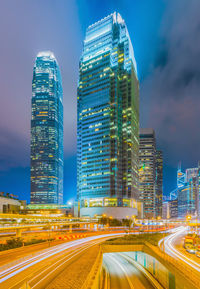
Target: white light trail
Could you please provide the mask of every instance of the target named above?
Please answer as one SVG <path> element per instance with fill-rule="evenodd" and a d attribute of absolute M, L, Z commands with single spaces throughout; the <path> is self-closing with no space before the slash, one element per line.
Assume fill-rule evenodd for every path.
<path fill-rule="evenodd" d="M 189 258 L 184 254 L 179 251 L 174 247 L 173 243 L 177 237 L 178 237 L 186 231 L 186 227 L 182 227 L 178 229 L 178 231 L 167 237 L 163 239 L 159 242 L 159 246 L 160 248 L 162 247 L 161 243 L 164 242 L 164 246 L 165 250 L 166 253 L 174 258 L 175 258 L 179 259 L 193 268 L 199 272 L 200 272 L 200 264 Z"/>
<path fill-rule="evenodd" d="M 106 238 L 114 236 L 121 236 L 125 234 L 126 233 L 115 233 L 111 234 L 108 234 L 100 235 L 89 237 L 79 240 L 73 241 L 60 245 L 58 245 L 50 249 L 46 250 L 42 253 L 38 254 L 35 256 L 25 261 L 23 261 L 16 265 L 12 266 L 5 270 L 1 272 L 0 273 L 0 283 L 1 283 L 18 274 L 28 268 L 48 258 L 66 250 L 76 246 L 79 245 L 83 245 L 95 240 L 100 239 Z"/>

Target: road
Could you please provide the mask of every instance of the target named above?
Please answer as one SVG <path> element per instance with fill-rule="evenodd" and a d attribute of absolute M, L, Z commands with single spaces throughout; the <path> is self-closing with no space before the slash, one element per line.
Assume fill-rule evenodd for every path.
<path fill-rule="evenodd" d="M 186 266 L 189 266 L 196 270 L 196 272 L 200 273 L 200 260 L 191 256 L 186 251 L 182 250 L 180 250 L 180 246 L 178 246 L 178 243 L 180 243 L 183 236 L 184 235 L 186 234 L 187 228 L 185 227 L 181 227 L 177 229 L 176 228 L 175 232 L 163 239 L 159 242 L 159 245 L 162 250 L 169 255 L 175 259 L 180 260 L 180 261 L 185 263 Z"/>
<path fill-rule="evenodd" d="M 104 267 L 105 265 L 107 272 L 108 270 L 108 288 L 113 289 L 132 289 L 155 288 L 152 284 L 148 277 L 139 269 L 127 260 L 125 254 L 117 253 L 105 253 L 103 257 Z"/>
<path fill-rule="evenodd" d="M 19 262 L 23 259 L 27 257 L 28 258 L 34 254 L 35 254 L 40 251 L 60 244 L 66 243 L 66 241 L 60 240 L 54 240 L 49 243 L 48 241 L 28 246 L 21 247 L 14 249 L 4 251 L 0 252 L 0 271 L 2 271 L 2 266 L 6 266 L 7 268 L 7 264 L 10 264 L 10 262 L 14 263 Z"/>
<path fill-rule="evenodd" d="M 106 234 L 95 236 L 93 236 L 65 243 L 52 247 L 46 249 L 35 253 L 32 256 L 28 255 L 21 259 L 16 262 L 8 264 L 6 268 L 5 266 L 0 267 L 0 289 L 10 288 L 17 289 L 21 287 L 24 282 L 28 281 L 31 287 L 37 289 L 44 288 L 62 271 L 73 258 L 77 258 L 79 255 L 90 247 L 94 245 L 104 241 L 114 236 L 120 236 L 125 234 L 123 233 L 117 233 L 113 234 Z"/>

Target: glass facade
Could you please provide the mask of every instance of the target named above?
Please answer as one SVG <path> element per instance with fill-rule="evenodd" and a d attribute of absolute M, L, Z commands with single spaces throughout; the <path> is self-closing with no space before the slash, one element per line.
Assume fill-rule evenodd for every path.
<path fill-rule="evenodd" d="M 48 52 L 40 52 L 37 56 L 33 70 L 32 93 L 32 108 L 31 131 L 31 203 L 36 204 L 62 204 L 63 200 L 63 98 L 61 74 L 56 60 L 52 52 L 46 51 Z"/>
<path fill-rule="evenodd" d="M 115 206 L 123 206 L 122 198 L 137 198 L 138 194 L 138 171 L 139 137 L 139 85 L 137 77 L 137 69 L 132 47 L 127 28 L 124 21 L 119 14 L 114 13 L 88 27 L 86 34 L 82 56 L 80 62 L 79 73 L 78 96 L 78 147 L 77 168 L 78 178 L 77 182 L 78 198 L 84 202 L 85 199 L 98 198 L 113 197 L 113 200 L 108 201 L 104 200 L 105 203 L 111 203 Z M 99 200 L 100 205 L 103 202 Z"/>
<path fill-rule="evenodd" d="M 153 129 L 140 129 L 140 139 L 139 156 L 140 160 L 139 179 L 140 200 L 143 202 L 144 216 L 146 218 L 150 218 L 155 217 L 156 213 L 156 146 L 155 133 Z"/>
<path fill-rule="evenodd" d="M 178 195 L 178 217 L 182 218 L 187 216 L 188 215 L 194 215 L 198 216 L 200 215 L 199 204 L 199 196 L 200 192 L 199 187 L 199 182 L 200 168 L 192 168 L 186 169 L 186 171 L 184 174 L 181 170 L 181 166 L 179 164 L 177 176 L 177 180 L 178 188 L 177 187 Z"/>
<path fill-rule="evenodd" d="M 162 151 L 158 150 L 156 152 L 156 199 L 155 203 L 156 209 L 156 217 L 162 217 L 162 211 L 163 193 L 163 156 Z"/>

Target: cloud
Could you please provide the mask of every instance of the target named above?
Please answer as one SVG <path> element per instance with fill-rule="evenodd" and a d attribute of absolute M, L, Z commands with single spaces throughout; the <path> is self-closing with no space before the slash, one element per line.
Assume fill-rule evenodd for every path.
<path fill-rule="evenodd" d="M 12 132 L 2 127 L 0 127 L 1 134 L 0 135 L 0 147 L 1 151 L 0 158 L 0 172 L 6 171 L 10 168 L 15 168 L 20 166 L 23 167 L 27 164 L 29 165 L 30 157 L 29 159 L 30 153 L 30 148 L 29 141 L 23 138 L 23 136 L 16 133 L 12 131 Z"/>
<path fill-rule="evenodd" d="M 29 166 L 30 158 L 29 148 L 30 138 L 31 103 L 33 66 L 37 53 L 42 50 L 52 50 L 57 58 L 62 75 L 63 86 L 64 112 L 64 142 L 65 156 L 75 154 L 76 150 L 76 91 L 78 75 L 78 66 L 81 47 L 81 38 L 80 25 L 75 1 L 60 1 L 46 0 L 42 1 L 38 0 L 32 1 L 21 0 L 17 1 L 1 1 L 0 6 L 0 33 L 1 37 L 0 54 L 0 86 L 1 90 L 0 95 L 0 163 L 1 169 L 14 168 L 18 160 L 18 166 Z"/>
<path fill-rule="evenodd" d="M 179 0 L 177 1 L 166 1 L 166 10 L 161 28 L 160 34 L 161 40 L 160 49 L 154 62 L 153 71 L 144 81 L 141 88 L 142 102 L 146 102 L 149 106 L 142 109 L 142 113 L 148 113 L 144 120 L 145 126 L 151 126 L 155 128 L 159 146 L 164 150 L 164 154 L 166 158 L 167 165 L 171 165 L 175 166 L 180 159 L 188 166 L 195 166 L 200 158 L 200 128 L 199 123 L 200 101 L 200 67 L 199 63 L 200 55 L 200 20 L 199 16 L 200 6 L 200 1 L 196 0 Z"/>

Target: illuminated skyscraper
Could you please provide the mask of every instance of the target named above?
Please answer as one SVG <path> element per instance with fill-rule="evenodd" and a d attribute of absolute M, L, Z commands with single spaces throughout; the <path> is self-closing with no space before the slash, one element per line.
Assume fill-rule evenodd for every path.
<path fill-rule="evenodd" d="M 181 165 L 179 164 L 177 176 L 177 183 L 178 189 L 177 187 L 178 197 L 178 217 L 184 218 L 188 215 L 200 215 L 200 207 L 199 202 L 200 188 L 199 184 L 200 174 L 200 170 L 199 163 L 197 168 L 192 168 L 186 169 L 185 173 L 184 174 L 181 170 Z"/>
<path fill-rule="evenodd" d="M 82 56 L 80 61 L 78 95 L 78 160 L 77 164 L 78 176 L 78 197 L 81 202 L 81 208 L 100 207 L 135 207 L 134 201 L 138 196 L 138 164 L 139 142 L 139 85 L 137 77 L 137 69 L 132 46 L 126 25 L 124 21 L 119 14 L 114 13 L 88 27 L 86 34 Z"/>
<path fill-rule="evenodd" d="M 139 156 L 140 162 L 139 177 L 139 181 L 140 199 L 143 203 L 144 213 L 144 217 L 148 218 L 157 217 L 162 217 L 162 212 L 163 190 L 163 158 L 162 151 L 156 149 L 156 142 L 155 133 L 153 129 L 150 128 L 140 129 L 140 141 Z"/>
<path fill-rule="evenodd" d="M 162 217 L 162 211 L 163 193 L 163 155 L 161 150 L 156 150 L 156 188 L 155 205 L 156 217 Z"/>
<path fill-rule="evenodd" d="M 155 133 L 153 129 L 148 128 L 144 129 L 140 129 L 140 144 L 139 155 L 140 159 L 139 180 L 140 198 L 143 203 L 144 215 L 145 218 L 150 218 L 155 217 L 156 213 L 155 211 L 156 205 L 156 146 Z"/>
<path fill-rule="evenodd" d="M 31 131 L 31 203 L 38 204 L 61 204 L 63 201 L 63 97 L 61 76 L 58 64 L 52 52 L 46 51 L 48 52 L 40 52 L 37 56 L 33 70 L 32 93 L 32 108 Z"/>

